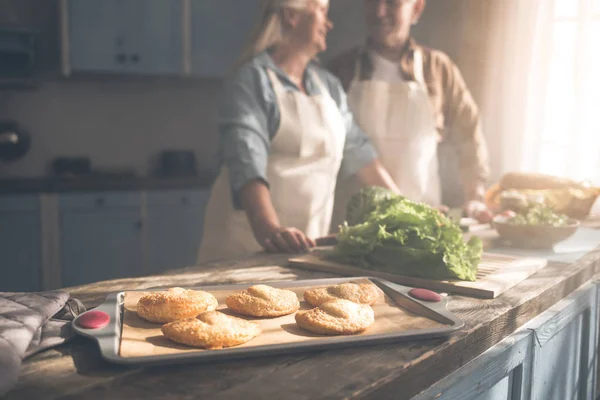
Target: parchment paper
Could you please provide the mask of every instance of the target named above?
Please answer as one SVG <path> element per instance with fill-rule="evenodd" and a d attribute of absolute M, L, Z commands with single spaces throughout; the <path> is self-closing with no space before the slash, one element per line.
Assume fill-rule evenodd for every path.
<path fill-rule="evenodd" d="M 138 299 L 149 292 L 126 292 L 124 298 L 124 305 L 123 326 L 120 353 L 121 357 L 139 357 L 155 355 L 165 355 L 189 352 L 216 351 L 220 350 L 206 350 L 189 347 L 172 342 L 164 337 L 160 329 L 161 325 L 148 322 L 137 316 L 136 307 Z M 228 309 L 225 303 L 225 298 L 237 290 L 210 290 L 219 302 L 219 311 L 242 318 L 259 322 L 264 332 L 249 342 L 236 347 L 250 347 L 274 344 L 282 344 L 300 342 L 326 338 L 336 340 L 341 336 L 327 336 L 317 335 L 303 330 L 296 325 L 294 314 L 275 318 L 255 318 L 238 315 Z M 380 291 L 380 297 L 372 307 L 375 314 L 375 321 L 373 325 L 358 335 L 369 335 L 405 331 L 419 329 L 444 328 L 445 325 L 424 317 L 413 314 L 398 307 L 393 300 Z M 318 286 L 285 288 L 295 292 L 299 298 L 302 310 L 311 309 L 310 305 L 303 300 L 304 291 L 317 287 L 322 287 L 327 285 Z M 353 282 L 360 282 L 360 279 L 354 279 Z"/>

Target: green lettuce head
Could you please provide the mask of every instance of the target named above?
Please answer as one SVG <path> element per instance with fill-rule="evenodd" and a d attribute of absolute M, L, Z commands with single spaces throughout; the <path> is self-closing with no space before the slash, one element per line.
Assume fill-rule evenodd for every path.
<path fill-rule="evenodd" d="M 364 222 L 370 213 L 380 208 L 384 207 L 390 200 L 400 197 L 387 188 L 373 186 L 369 188 L 364 189 L 352 196 L 346 207 L 346 222 L 351 226 Z"/>
<path fill-rule="evenodd" d="M 337 236 L 338 241 L 332 257 L 338 261 L 353 263 L 365 268 L 404 275 L 435 279 L 455 279 L 472 281 L 476 279 L 478 265 L 482 255 L 482 242 L 477 238 L 471 238 L 468 243 L 463 240 L 462 232 L 457 224 L 426 204 L 413 202 L 388 190 L 379 188 L 367 188 L 356 194 L 350 201 L 347 207 L 347 220 Z"/>

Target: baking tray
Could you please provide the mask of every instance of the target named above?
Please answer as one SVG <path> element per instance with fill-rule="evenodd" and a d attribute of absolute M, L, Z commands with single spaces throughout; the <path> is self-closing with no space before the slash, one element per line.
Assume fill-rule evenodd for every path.
<path fill-rule="evenodd" d="M 259 282 L 273 287 L 294 290 L 301 301 L 301 309 L 312 308 L 303 300 L 302 293 L 308 288 L 327 286 L 348 282 L 370 281 L 381 289 L 380 299 L 373 307 L 375 314 L 375 325 L 360 334 L 345 336 L 319 336 L 303 331 L 294 324 L 294 315 L 268 319 L 236 316 L 268 325 L 268 329 L 262 326 L 266 333 L 263 342 L 276 333 L 276 343 L 261 343 L 259 339 L 262 335 L 245 344 L 229 348 L 211 350 L 197 349 L 173 343 L 160 335 L 160 324 L 152 324 L 139 318 L 131 306 L 133 298 L 139 298 L 142 294 L 162 290 L 166 288 L 115 292 L 108 294 L 104 302 L 93 310 L 106 312 L 111 317 L 108 325 L 99 329 L 83 329 L 78 322 L 85 312 L 73 320 L 72 325 L 76 333 L 95 340 L 98 344 L 102 357 L 110 362 L 129 365 L 144 365 L 240 359 L 258 356 L 329 349 L 373 344 L 430 339 L 446 336 L 463 327 L 464 323 L 447 310 L 447 300 L 444 296 L 438 304 L 414 299 L 409 293 L 413 288 L 399 285 L 382 279 L 370 277 L 349 277 L 341 278 L 292 281 Z M 218 310 L 228 313 L 224 300 L 224 295 L 247 289 L 252 283 L 243 284 L 188 287 L 192 289 L 201 290 L 213 293 L 219 300 Z M 407 330 L 396 328 L 394 324 L 390 324 L 387 315 L 396 313 L 405 313 L 411 324 L 418 323 L 422 328 L 412 326 Z M 147 335 L 145 339 L 131 336 L 135 334 Z M 123 347 L 133 343 L 134 352 L 130 347 L 121 348 L 123 338 Z"/>

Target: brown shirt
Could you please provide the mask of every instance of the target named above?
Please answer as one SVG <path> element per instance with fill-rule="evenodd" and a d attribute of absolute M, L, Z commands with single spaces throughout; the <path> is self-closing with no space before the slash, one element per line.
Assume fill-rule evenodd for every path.
<path fill-rule="evenodd" d="M 435 115 L 436 125 L 442 139 L 450 141 L 456 149 L 463 181 L 485 181 L 489 175 L 489 162 L 487 149 L 484 137 L 481 130 L 479 111 L 457 67 L 447 55 L 440 51 L 430 49 L 420 46 L 411 39 L 408 43 L 400 62 L 400 70 L 404 79 L 408 81 L 415 81 L 413 60 L 415 49 L 419 48 L 423 55 L 423 72 L 424 78 Z M 345 90 L 348 91 L 355 74 L 357 61 L 361 61 L 361 80 L 371 79 L 373 72 L 373 67 L 368 53 L 362 45 L 347 51 L 335 58 L 327 67 L 340 79 Z"/>

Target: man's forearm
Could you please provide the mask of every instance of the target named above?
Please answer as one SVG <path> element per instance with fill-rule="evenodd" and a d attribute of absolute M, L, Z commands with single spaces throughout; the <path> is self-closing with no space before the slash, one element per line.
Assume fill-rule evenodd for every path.
<path fill-rule="evenodd" d="M 485 188 L 481 180 L 473 180 L 464 182 L 465 192 L 465 202 L 464 209 L 467 216 L 475 219 L 482 223 L 489 223 L 493 218 L 493 213 L 489 210 L 484 202 Z"/>
<path fill-rule="evenodd" d="M 400 195 L 400 191 L 390 175 L 377 158 L 358 171 L 356 175 L 361 184 L 365 186 L 380 186 L 391 190 Z"/>
<path fill-rule="evenodd" d="M 483 201 L 485 193 L 485 187 L 482 181 L 478 179 L 471 179 L 473 180 L 468 180 L 464 182 L 463 187 L 464 185 L 464 191 L 465 203 L 472 201 Z"/>

